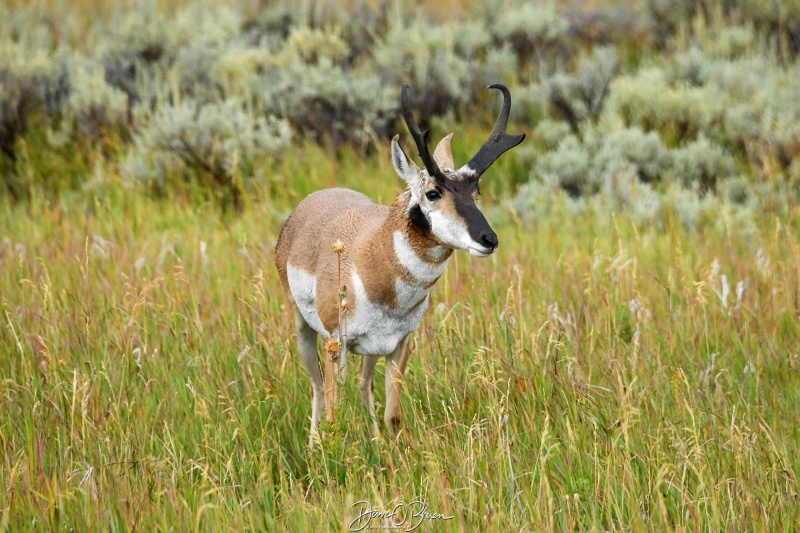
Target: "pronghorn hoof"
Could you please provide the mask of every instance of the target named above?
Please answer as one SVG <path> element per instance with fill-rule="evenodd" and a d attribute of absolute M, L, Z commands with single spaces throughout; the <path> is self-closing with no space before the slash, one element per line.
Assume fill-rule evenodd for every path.
<path fill-rule="evenodd" d="M 386 420 L 385 423 L 387 429 L 392 435 L 396 435 L 400 430 L 402 426 L 402 421 L 400 417 L 393 417 Z"/>

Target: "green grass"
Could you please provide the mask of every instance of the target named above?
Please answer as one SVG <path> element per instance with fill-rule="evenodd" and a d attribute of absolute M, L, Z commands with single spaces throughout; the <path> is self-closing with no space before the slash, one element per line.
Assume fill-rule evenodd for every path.
<path fill-rule="evenodd" d="M 377 510 L 419 498 L 453 520 L 426 523 L 425 530 L 796 530 L 799 519 L 800 281 L 797 220 L 763 220 L 754 234 L 711 228 L 690 234 L 669 217 L 666 228 L 636 228 L 625 216 L 571 215 L 561 206 L 529 225 L 522 225 L 489 186 L 483 200 L 502 246 L 493 258 L 479 261 L 459 251 L 433 291 L 431 309 L 416 334 L 402 401 L 406 427 L 397 438 L 370 436 L 368 415 L 358 393 L 353 358 L 341 405 L 318 450 L 306 447 L 311 406 L 309 380 L 298 359 L 289 310 L 273 265 L 273 246 L 283 218 L 306 192 L 336 183 L 361 190 L 388 204 L 401 190 L 386 156 L 365 158 L 346 152 L 333 164 L 324 150 L 304 145 L 296 162 L 284 161 L 272 170 L 281 188 L 258 190 L 239 217 L 220 212 L 213 202 L 197 203 L 180 198 L 157 200 L 112 181 L 91 193 L 69 193 L 52 202 L 40 197 L 0 210 L 0 530 L 345 530 L 356 515 L 352 503 L 367 499 Z M 503 191 L 503 165 L 486 175 Z M 384 401 L 381 363 L 375 392 L 380 410 Z M 721 274 L 725 275 L 731 291 L 723 306 Z M 737 304 L 736 283 L 746 279 L 742 301 Z"/>

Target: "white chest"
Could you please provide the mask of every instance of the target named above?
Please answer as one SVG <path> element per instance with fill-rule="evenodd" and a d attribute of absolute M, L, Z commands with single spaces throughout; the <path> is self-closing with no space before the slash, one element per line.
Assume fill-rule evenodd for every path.
<path fill-rule="evenodd" d="M 405 282 L 398 272 L 386 272 L 387 282 L 394 283 L 396 298 L 395 305 L 390 306 L 370 300 L 361 277 L 355 268 L 351 273 L 351 292 L 349 297 L 354 299 L 354 313 L 347 317 L 343 329 L 349 348 L 361 355 L 387 355 L 392 353 L 404 338 L 418 328 L 428 307 L 430 288 L 446 269 L 447 260 L 437 263 L 431 263 L 422 259 L 401 232 L 394 232 L 393 237 L 393 250 L 399 262 L 411 276 L 413 283 Z M 327 338 L 331 336 L 338 337 L 338 331 L 328 332 L 323 325 L 317 309 L 317 281 L 315 275 L 287 264 L 287 275 L 290 289 L 298 309 L 305 320 L 315 331 Z M 444 254 L 447 249 L 433 251 Z"/>
<path fill-rule="evenodd" d="M 352 275 L 352 283 L 355 299 L 355 314 L 348 322 L 348 342 L 354 346 L 354 351 L 366 355 L 389 355 L 404 338 L 418 328 L 428 307 L 431 284 L 440 277 L 446 268 L 448 262 L 431 263 L 420 258 L 403 233 L 398 231 L 393 234 L 393 250 L 400 264 L 406 269 L 413 279 L 412 283 L 405 282 L 397 273 L 387 273 L 387 276 L 392 276 L 396 295 L 396 305 L 391 307 L 370 301 L 358 272 L 354 271 Z M 443 249 L 437 252 L 444 254 L 447 250 Z"/>
<path fill-rule="evenodd" d="M 418 328 L 428 306 L 429 289 L 410 285 L 398 279 L 394 282 L 397 296 L 397 306 L 391 307 L 370 301 L 361 279 L 355 271 L 352 277 L 355 312 L 347 321 L 347 332 L 348 342 L 356 353 L 363 355 L 390 355 L 403 339 Z"/>
<path fill-rule="evenodd" d="M 399 263 L 419 282 L 428 284 L 434 282 L 442 275 L 446 268 L 449 261 L 445 260 L 440 263 L 431 263 L 424 260 L 420 257 L 402 232 L 396 231 L 393 235 L 393 243 L 394 251 Z M 447 253 L 447 249 L 443 247 L 438 247 L 433 253 L 442 256 Z"/>

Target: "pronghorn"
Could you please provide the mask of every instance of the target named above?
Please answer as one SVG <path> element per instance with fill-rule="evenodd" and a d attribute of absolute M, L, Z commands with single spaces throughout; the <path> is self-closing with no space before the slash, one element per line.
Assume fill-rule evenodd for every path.
<path fill-rule="evenodd" d="M 400 423 L 400 391 L 409 355 L 406 349 L 410 335 L 417 329 L 428 306 L 429 292 L 443 272 L 454 249 L 466 250 L 477 257 L 487 257 L 498 249 L 498 238 L 476 205 L 480 177 L 500 155 L 522 142 L 525 135 L 506 135 L 511 102 L 509 90 L 501 83 L 489 86 L 503 92 L 503 107 L 488 140 L 467 164 L 456 170 L 451 149 L 452 133 L 444 137 L 431 156 L 427 143 L 428 130 L 421 131 L 412 114 L 407 85 L 401 88 L 402 113 L 425 168 L 419 168 L 400 148 L 397 134 L 391 142 L 391 157 L 395 172 L 408 184 L 408 190 L 399 196 L 390 207 L 375 204 L 368 196 L 348 189 L 335 188 L 314 192 L 301 202 L 285 222 L 276 245 L 275 262 L 282 283 L 294 305 L 297 341 L 301 359 L 311 378 L 313 396 L 310 443 L 312 448 L 320 417 L 325 410 L 324 384 L 317 351 L 316 335 L 339 340 L 340 278 L 348 293 L 348 307 L 345 338 L 348 350 L 362 356 L 360 392 L 368 408 L 376 431 L 373 374 L 379 356 L 386 356 L 385 376 L 386 398 L 384 422 L 388 430 L 396 430 Z M 344 242 L 344 251 L 339 258 L 330 249 L 335 240 Z"/>

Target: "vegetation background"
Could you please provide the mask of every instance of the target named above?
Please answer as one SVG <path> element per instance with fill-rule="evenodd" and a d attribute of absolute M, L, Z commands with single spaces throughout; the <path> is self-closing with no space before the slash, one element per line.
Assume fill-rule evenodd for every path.
<path fill-rule="evenodd" d="M 364 1 L 6 0 L 0 12 L 0 530 L 347 530 L 362 499 L 383 510 L 418 498 L 453 520 L 423 523 L 426 530 L 724 530 L 800 530 L 800 250 L 798 246 L 800 178 L 800 2 L 769 0 L 591 0 L 583 2 Z M 355 188 L 386 205 L 402 191 L 389 163 L 388 140 L 396 131 L 410 147 L 399 113 L 399 87 L 408 81 L 419 113 L 437 138 L 454 130 L 456 160 L 465 162 L 485 140 L 500 104 L 486 84 L 505 82 L 514 97 L 511 129 L 530 136 L 486 173 L 481 203 L 501 240 L 500 252 L 481 262 L 458 252 L 432 293 L 432 307 L 417 334 L 402 401 L 407 426 L 398 437 L 373 438 L 352 371 L 342 403 L 318 450 L 308 450 L 309 382 L 296 356 L 291 316 L 272 264 L 273 245 L 285 216 L 308 192 L 333 185 Z"/>

